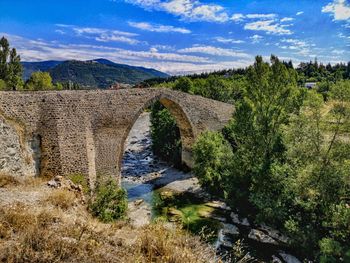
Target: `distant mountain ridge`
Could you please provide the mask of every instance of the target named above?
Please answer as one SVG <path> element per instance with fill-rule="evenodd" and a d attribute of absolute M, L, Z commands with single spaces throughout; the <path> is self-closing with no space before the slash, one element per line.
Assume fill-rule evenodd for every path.
<path fill-rule="evenodd" d="M 61 61 L 49 60 L 51 61 L 33 62 L 22 62 L 24 71 L 23 76 L 26 81 L 34 71 L 44 71 L 49 72 L 54 82 L 66 82 L 71 81 L 86 87 L 90 87 L 107 88 L 116 82 L 120 83 L 135 84 L 151 78 L 164 78 L 169 77 L 169 75 L 160 71 L 150 68 L 139 67 L 115 63 L 106 59 L 99 59 L 84 61 L 73 60 Z"/>

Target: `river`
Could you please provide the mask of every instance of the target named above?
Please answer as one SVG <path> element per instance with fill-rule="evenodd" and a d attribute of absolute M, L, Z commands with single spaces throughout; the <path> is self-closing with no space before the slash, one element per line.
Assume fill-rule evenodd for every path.
<path fill-rule="evenodd" d="M 238 213 L 221 201 L 213 200 L 200 186 L 197 179 L 190 173 L 185 173 L 176 169 L 161 161 L 152 153 L 151 146 L 150 123 L 150 113 L 145 112 L 140 115 L 130 132 L 127 140 L 123 159 L 122 176 L 122 186 L 127 190 L 129 203 L 128 215 L 133 226 L 140 227 L 149 223 L 160 215 L 160 211 L 165 211 L 168 221 L 184 221 L 184 214 L 188 213 L 199 222 L 206 223 L 216 227 L 214 237 L 211 241 L 213 245 L 226 262 L 235 262 L 244 257 L 244 262 L 280 262 L 297 263 L 301 262 L 295 256 L 291 255 L 287 245 L 289 239 L 277 231 L 264 225 L 255 225 L 249 222 L 247 218 L 241 218 Z M 234 253 L 237 257 L 233 260 L 232 249 L 243 251 Z M 165 210 L 159 205 L 174 206 Z M 176 198 L 171 197 L 175 194 Z"/>

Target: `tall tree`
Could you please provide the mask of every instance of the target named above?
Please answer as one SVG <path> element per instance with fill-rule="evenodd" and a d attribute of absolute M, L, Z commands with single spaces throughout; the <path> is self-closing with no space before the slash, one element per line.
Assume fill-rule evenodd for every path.
<path fill-rule="evenodd" d="M 251 203 L 262 212 L 261 214 L 267 217 L 272 217 L 274 212 L 279 209 L 271 209 L 273 205 L 278 206 L 276 196 L 278 196 L 278 183 L 272 175 L 271 171 L 275 163 L 280 161 L 283 156 L 284 147 L 281 138 L 281 126 L 287 122 L 289 114 L 297 108 L 299 94 L 296 82 L 297 77 L 294 69 L 288 68 L 274 56 L 271 56 L 271 65 L 263 61 L 262 57 L 258 56 L 253 66 L 248 69 L 248 86 L 245 92 L 243 101 L 237 105 L 237 110 L 234 119 L 224 132 L 234 149 L 234 153 L 231 186 L 231 192 L 234 199 L 238 199 L 245 200 L 250 199 Z"/>
<path fill-rule="evenodd" d="M 23 88 L 22 71 L 23 71 L 22 66 L 20 62 L 20 57 L 17 53 L 15 48 L 10 49 L 9 41 L 3 36 L 0 40 L 0 79 L 6 82 L 6 88 L 14 90 Z"/>

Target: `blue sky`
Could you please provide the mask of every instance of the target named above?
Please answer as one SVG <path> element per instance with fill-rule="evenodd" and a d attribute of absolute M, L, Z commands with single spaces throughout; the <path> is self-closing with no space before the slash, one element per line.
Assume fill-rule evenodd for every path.
<path fill-rule="evenodd" d="M 350 62 L 350 0 L 344 0 L 211 0 L 37 0 L 0 0 L 0 34 L 9 38 L 11 45 L 17 48 L 23 61 L 59 60 L 74 59 L 85 60 L 97 58 L 105 58 L 115 62 L 155 68 L 171 74 L 179 74 L 217 70 L 226 68 L 243 67 L 252 63 L 256 54 L 268 58 L 272 53 L 286 60 L 292 59 L 294 64 L 315 59 L 325 63 Z"/>

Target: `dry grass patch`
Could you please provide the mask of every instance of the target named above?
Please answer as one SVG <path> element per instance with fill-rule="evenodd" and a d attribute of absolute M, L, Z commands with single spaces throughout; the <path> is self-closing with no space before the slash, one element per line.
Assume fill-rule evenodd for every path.
<path fill-rule="evenodd" d="M 119 222 L 112 224 L 103 224 L 88 216 L 74 219 L 73 214 L 77 211 L 67 210 L 63 213 L 56 213 L 54 209 L 47 207 L 37 207 L 35 212 L 30 206 L 16 205 L 0 209 L 0 262 L 40 262 L 44 263 L 55 262 L 118 262 L 126 263 L 143 262 L 167 262 L 171 263 L 214 262 L 214 253 L 209 247 L 198 239 L 180 230 L 169 230 L 160 224 L 153 225 L 136 230 L 132 228 L 124 222 Z M 77 205 L 77 209 L 84 208 Z"/>
<path fill-rule="evenodd" d="M 64 210 L 66 210 L 75 205 L 76 201 L 77 201 L 75 193 L 66 189 L 58 189 L 52 191 L 45 201 L 51 204 Z"/>
<path fill-rule="evenodd" d="M 210 247 L 203 244 L 199 237 L 195 237 L 179 229 L 166 229 L 163 224 L 157 224 L 151 225 L 144 228 L 140 237 L 140 242 L 139 249 L 141 249 L 140 253 L 146 261 L 144 262 L 170 262 L 174 263 L 193 262 L 214 262 L 213 258 L 215 255 Z"/>
<path fill-rule="evenodd" d="M 0 188 L 12 186 L 16 186 L 20 183 L 19 182 L 15 177 L 8 175 L 10 174 L 0 173 Z"/>

